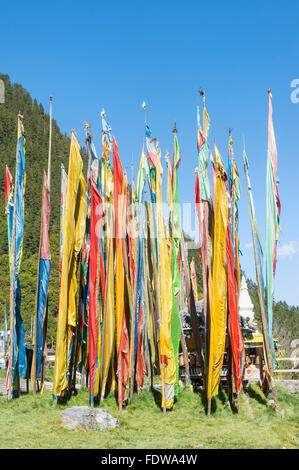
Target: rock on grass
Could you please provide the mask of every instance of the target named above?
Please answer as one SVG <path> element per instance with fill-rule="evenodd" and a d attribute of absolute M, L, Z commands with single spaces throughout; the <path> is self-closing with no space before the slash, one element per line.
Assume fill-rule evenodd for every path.
<path fill-rule="evenodd" d="M 112 417 L 112 416 L 107 409 L 98 408 L 91 408 L 87 406 L 74 406 L 67 409 L 62 412 L 62 424 L 69 429 L 73 429 L 78 427 L 82 427 L 86 430 L 103 430 L 109 428 L 115 429 L 120 427 L 119 419 Z"/>

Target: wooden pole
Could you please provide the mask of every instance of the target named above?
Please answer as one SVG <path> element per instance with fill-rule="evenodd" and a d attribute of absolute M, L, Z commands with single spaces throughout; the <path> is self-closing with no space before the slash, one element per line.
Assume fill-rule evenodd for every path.
<path fill-rule="evenodd" d="M 44 338 L 43 345 L 42 357 L 41 372 L 41 385 L 43 388 L 44 384 L 44 373 L 45 361 L 45 357 L 44 352 L 46 344 L 46 338 Z M 44 323 L 44 330 L 45 332 L 47 328 L 48 314 L 48 297 L 47 295 L 46 304 L 46 311 Z"/>
<path fill-rule="evenodd" d="M 43 214 L 41 214 L 41 223 L 40 236 L 39 251 L 38 260 L 37 279 L 37 283 L 35 305 L 34 327 L 33 348 L 33 353 L 31 373 L 31 383 L 32 391 L 35 396 L 36 393 L 36 362 L 37 356 L 36 358 L 37 352 L 36 348 L 37 338 L 37 321 L 38 299 L 39 277 L 40 255 L 41 246 L 42 226 L 42 218 Z M 52 96 L 50 96 L 50 106 L 49 129 L 49 136 L 48 159 L 48 171 L 47 175 L 49 192 L 49 201 L 50 199 L 50 193 L 51 171 L 51 152 L 52 130 Z M 42 192 L 43 195 L 43 189 Z"/>
<path fill-rule="evenodd" d="M 122 393 L 122 351 L 120 351 L 119 354 L 119 358 L 118 363 L 119 361 L 118 368 L 118 395 L 119 407 L 119 411 L 122 411 L 122 400 L 123 402 Z"/>
<path fill-rule="evenodd" d="M 165 384 L 165 370 L 166 364 L 163 363 L 162 366 L 162 378 L 161 376 L 162 385 L 163 403 L 163 413 L 166 413 L 166 403 Z"/>
<path fill-rule="evenodd" d="M 50 96 L 50 112 L 49 131 L 49 140 L 48 159 L 48 182 L 49 192 L 49 196 L 50 198 L 50 193 L 51 175 L 51 157 L 52 139 L 52 96 Z"/>
<path fill-rule="evenodd" d="M 208 398 L 207 414 L 209 417 L 211 414 L 211 398 Z"/>
<path fill-rule="evenodd" d="M 14 198 L 13 221 L 12 234 L 12 238 L 11 255 L 10 259 L 11 263 L 10 265 L 11 269 L 10 302 L 10 343 L 9 366 L 8 364 L 9 372 L 9 378 L 8 399 L 12 399 L 12 383 L 13 357 L 14 328 L 14 302 L 15 298 L 14 293 L 15 269 L 15 253 L 16 245 L 15 247 L 16 224 L 17 191 L 19 170 L 19 135 L 17 139 L 16 158 L 16 166 L 15 179 Z M 19 114 L 17 115 L 18 120 L 17 135 L 20 125 L 21 127 L 21 115 Z"/>
<path fill-rule="evenodd" d="M 248 175 L 246 161 L 245 152 L 244 148 L 243 155 L 244 171 L 246 176 L 247 192 L 250 218 L 252 237 L 254 253 L 255 266 L 256 272 L 256 276 L 258 287 L 258 291 L 261 314 L 263 333 L 267 364 L 272 390 L 276 413 L 278 413 L 278 404 L 276 388 L 273 371 L 272 363 L 267 332 L 264 306 L 262 289 L 261 288 L 261 283 L 258 266 L 258 260 L 256 247 L 254 233 L 254 224 L 252 211 L 251 207 L 248 180 Z"/>
<path fill-rule="evenodd" d="M 233 370 L 232 363 L 232 351 L 230 337 L 230 331 L 226 334 L 228 335 L 227 342 L 227 350 L 226 348 L 227 356 L 226 354 L 227 360 L 227 384 L 228 396 L 230 407 L 232 410 L 233 402 L 233 375 L 232 368 Z"/>
<path fill-rule="evenodd" d="M 181 328 L 181 342 L 184 359 L 185 367 L 185 377 L 186 383 L 188 387 L 192 387 L 190 377 L 189 365 L 188 356 L 188 352 L 186 344 L 185 337 L 182 320 L 180 313 L 179 312 L 179 317 Z"/>

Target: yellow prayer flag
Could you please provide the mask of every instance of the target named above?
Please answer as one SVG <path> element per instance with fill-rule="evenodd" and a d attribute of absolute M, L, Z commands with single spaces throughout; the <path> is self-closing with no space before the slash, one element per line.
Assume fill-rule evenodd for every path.
<path fill-rule="evenodd" d="M 165 368 L 165 398 L 162 390 L 162 408 L 165 400 L 167 410 L 172 407 L 174 399 L 174 385 L 176 381 L 176 368 L 173 344 L 172 339 L 171 323 L 172 319 L 172 281 L 171 258 L 167 240 L 165 234 L 164 223 L 162 209 L 162 193 L 161 189 L 162 175 L 163 170 L 159 158 L 157 164 L 156 193 L 157 209 L 158 256 L 158 272 L 159 274 L 158 291 L 160 318 L 160 357 L 164 363 L 167 359 L 167 365 Z"/>
<path fill-rule="evenodd" d="M 76 207 L 77 194 L 79 186 L 83 164 L 80 154 L 80 146 L 73 132 L 72 134 L 69 159 L 68 178 L 65 213 L 63 232 L 62 267 L 61 278 L 61 285 L 59 307 L 57 329 L 56 348 L 54 372 L 53 385 L 53 392 L 54 396 L 59 396 L 63 390 L 67 390 L 68 348 L 68 338 L 69 334 L 68 321 L 68 312 L 69 270 L 75 242 L 74 238 L 75 228 L 75 220 L 74 216 Z"/>
<path fill-rule="evenodd" d="M 105 390 L 110 366 L 113 356 L 113 352 L 115 341 L 115 320 L 114 297 L 114 254 L 112 232 L 112 225 L 113 221 L 112 214 L 112 206 L 108 206 L 107 229 L 107 241 L 108 245 L 107 258 L 106 283 L 107 283 L 105 299 L 105 306 L 102 344 L 103 352 L 103 360 L 101 366 L 102 371 L 101 384 L 101 398 L 103 398 L 105 394 Z"/>
<path fill-rule="evenodd" d="M 210 119 L 205 106 L 204 105 L 203 112 L 203 134 L 206 140 L 208 137 L 209 130 L 210 126 Z"/>
<path fill-rule="evenodd" d="M 227 289 L 226 268 L 225 264 L 226 260 L 226 235 L 228 219 L 228 200 L 226 187 L 222 178 L 223 174 L 220 162 L 222 161 L 218 152 L 217 159 L 218 167 L 217 171 L 214 220 L 213 260 L 213 268 L 212 291 L 210 321 L 210 340 L 208 381 L 207 394 L 208 399 L 218 394 L 218 390 L 220 375 L 222 367 L 225 348 L 227 315 Z"/>

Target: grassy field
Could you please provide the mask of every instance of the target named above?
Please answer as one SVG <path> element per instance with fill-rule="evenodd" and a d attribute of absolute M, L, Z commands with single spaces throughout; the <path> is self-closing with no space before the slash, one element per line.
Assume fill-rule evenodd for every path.
<path fill-rule="evenodd" d="M 120 420 L 121 425 L 120 429 L 103 431 L 67 430 L 61 424 L 61 411 L 69 406 L 88 405 L 88 390 L 82 390 L 66 404 L 54 406 L 50 392 L 34 397 L 30 394 L 24 394 L 18 399 L 8 401 L 6 396 L 0 396 L 0 448 L 38 449 L 42 448 L 55 449 L 77 448 L 82 449 L 127 449 L 131 448 L 140 449 L 168 449 L 241 448 L 267 448 L 271 449 L 292 448 L 299 448 L 299 396 L 290 395 L 279 389 L 279 403 L 283 416 L 276 416 L 273 406 L 267 404 L 267 400 L 258 386 L 251 386 L 241 398 L 241 415 L 234 414 L 228 406 L 226 393 L 222 390 L 213 405 L 213 413 L 211 417 L 206 417 L 202 394 L 185 390 L 180 391 L 177 401 L 172 410 L 163 415 L 160 409 L 160 391 L 143 390 L 140 396 L 134 396 L 133 402 L 119 413 L 114 395 L 109 395 L 102 405 L 110 411 L 112 415 Z"/>

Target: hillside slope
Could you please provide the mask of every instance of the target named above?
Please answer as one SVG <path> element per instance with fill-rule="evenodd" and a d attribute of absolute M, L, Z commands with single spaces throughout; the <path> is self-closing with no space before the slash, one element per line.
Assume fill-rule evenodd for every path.
<path fill-rule="evenodd" d="M 44 110 L 43 106 L 31 98 L 30 94 L 20 84 L 12 84 L 8 76 L 0 73 L 0 78 L 5 82 L 5 103 L 0 105 L 0 328 L 3 324 L 3 309 L 5 302 L 9 313 L 9 279 L 7 222 L 4 209 L 4 194 L 5 166 L 7 164 L 14 180 L 15 169 L 17 134 L 17 113 L 22 113 L 26 139 L 26 185 L 24 206 L 25 210 L 25 223 L 23 245 L 23 256 L 20 271 L 20 280 L 22 291 L 22 312 L 26 333 L 30 333 L 31 319 L 34 315 L 37 271 L 37 262 L 40 233 L 43 172 L 47 171 L 49 130 L 49 116 Z M 70 144 L 70 140 L 67 136 L 62 134 L 55 120 L 53 120 L 52 143 L 51 188 L 51 219 L 50 224 L 52 263 L 49 291 L 49 316 L 48 329 L 50 342 L 52 336 L 56 338 L 56 323 L 59 277 L 59 257 L 60 169 L 62 162 L 67 170 Z M 81 156 L 85 159 L 83 151 Z"/>

